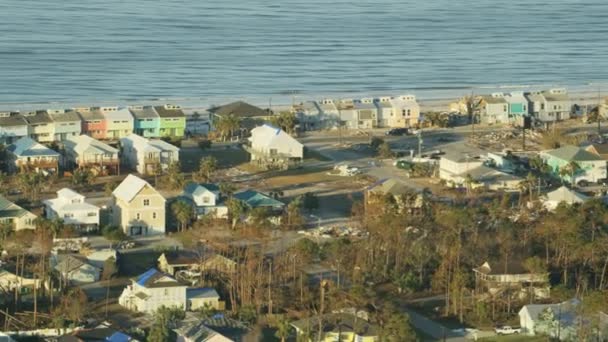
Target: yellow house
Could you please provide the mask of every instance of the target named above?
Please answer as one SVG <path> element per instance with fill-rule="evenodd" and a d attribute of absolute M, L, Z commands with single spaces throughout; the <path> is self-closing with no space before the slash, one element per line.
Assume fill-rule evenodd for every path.
<path fill-rule="evenodd" d="M 340 341 L 355 342 L 375 342 L 379 341 L 379 328 L 364 319 L 348 313 L 330 313 L 321 316 L 322 336 L 320 341 L 329 342 Z M 298 333 L 299 340 L 306 341 L 318 341 L 319 325 L 319 316 L 315 316 L 290 323 Z"/>
<path fill-rule="evenodd" d="M 0 223 L 7 223 L 12 225 L 14 230 L 31 229 L 35 229 L 35 224 L 34 222 L 37 216 L 12 202 L 6 199 L 4 196 L 0 195 Z"/>
<path fill-rule="evenodd" d="M 100 110 L 104 117 L 106 121 L 107 127 L 106 139 L 113 140 L 118 140 L 127 136 L 133 132 L 134 128 L 134 119 L 131 113 L 128 108 L 110 107 L 101 107 Z"/>
<path fill-rule="evenodd" d="M 125 233 L 130 236 L 145 235 L 157 235 L 165 233 L 166 215 L 166 199 L 147 182 L 139 177 L 130 174 L 112 193 L 112 214 L 114 224 L 121 227 Z"/>

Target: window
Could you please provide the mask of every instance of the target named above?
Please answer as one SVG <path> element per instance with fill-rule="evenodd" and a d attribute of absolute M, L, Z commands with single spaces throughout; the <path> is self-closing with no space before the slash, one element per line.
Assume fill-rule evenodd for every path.
<path fill-rule="evenodd" d="M 504 105 L 503 107 L 503 111 L 505 111 L 506 113 L 507 109 L 507 105 Z"/>
<path fill-rule="evenodd" d="M 164 289 L 164 295 L 167 296 L 168 296 L 168 289 Z"/>
<path fill-rule="evenodd" d="M 545 105 L 543 102 L 540 107 L 541 110 L 544 110 L 545 109 Z"/>
<path fill-rule="evenodd" d="M 73 218 L 74 216 L 74 214 L 72 213 L 65 213 L 64 216 L 64 218 Z"/>
<path fill-rule="evenodd" d="M 145 206 L 149 206 L 150 204 L 150 200 L 148 199 L 144 199 L 143 201 L 143 205 Z"/>
<path fill-rule="evenodd" d="M 157 213 L 155 212 L 153 212 L 152 217 L 154 219 L 158 218 L 157 217 Z"/>
<path fill-rule="evenodd" d="M 407 116 L 410 116 L 411 115 L 411 111 L 409 108 L 407 111 Z"/>
<path fill-rule="evenodd" d="M 86 215 L 89 217 L 96 217 L 97 215 L 97 213 L 95 212 L 90 212 Z"/>
<path fill-rule="evenodd" d="M 113 123 L 117 124 L 121 122 L 119 121 L 113 121 Z"/>
<path fill-rule="evenodd" d="M 203 203 L 207 204 L 210 203 L 210 198 L 208 196 L 204 196 L 203 199 Z"/>
<path fill-rule="evenodd" d="M 141 217 L 140 213 L 136 213 L 136 219 L 139 220 L 141 219 Z"/>

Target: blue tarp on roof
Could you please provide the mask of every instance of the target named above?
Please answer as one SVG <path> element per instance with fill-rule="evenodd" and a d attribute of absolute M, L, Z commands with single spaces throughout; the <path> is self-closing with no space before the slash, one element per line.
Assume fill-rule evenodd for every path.
<path fill-rule="evenodd" d="M 110 336 L 106 338 L 106 341 L 113 342 L 127 342 L 131 340 L 131 337 L 123 333 L 119 332 L 116 332 Z"/>
<path fill-rule="evenodd" d="M 136 282 L 140 285 L 143 286 L 145 286 L 146 282 L 153 276 L 159 272 L 154 268 L 152 268 L 147 271 L 139 276 Z"/>

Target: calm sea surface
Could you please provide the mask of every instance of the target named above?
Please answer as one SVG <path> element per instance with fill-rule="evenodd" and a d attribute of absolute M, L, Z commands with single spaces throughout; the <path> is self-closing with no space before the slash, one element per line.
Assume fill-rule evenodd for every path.
<path fill-rule="evenodd" d="M 581 85 L 608 81 L 608 0 L 470 0 L 220 0 L 0 0 L 0 103 L 99 101 L 137 101 L 168 98 L 213 101 L 221 99 L 250 98 L 310 97 L 325 94 L 363 94 L 444 91 L 504 85 Z"/>

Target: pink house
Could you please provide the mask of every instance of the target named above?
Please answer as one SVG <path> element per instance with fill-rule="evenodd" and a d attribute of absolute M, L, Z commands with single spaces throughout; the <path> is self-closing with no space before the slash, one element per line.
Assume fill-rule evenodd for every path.
<path fill-rule="evenodd" d="M 87 135 L 95 139 L 107 139 L 107 121 L 105 117 L 102 113 L 98 108 L 78 108 L 77 110 L 80 115 L 82 119 L 82 133 Z"/>

